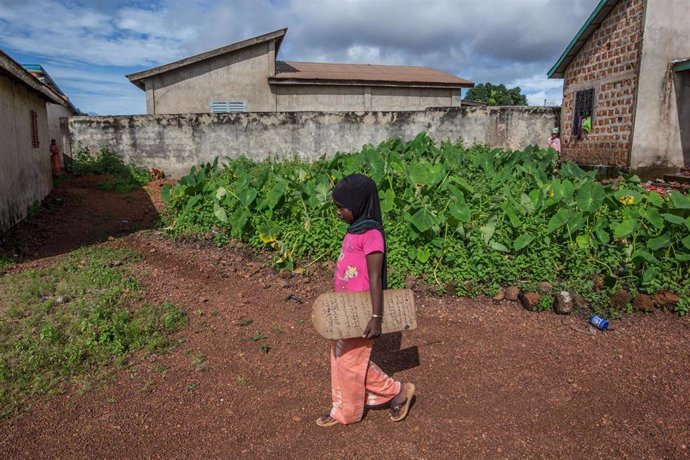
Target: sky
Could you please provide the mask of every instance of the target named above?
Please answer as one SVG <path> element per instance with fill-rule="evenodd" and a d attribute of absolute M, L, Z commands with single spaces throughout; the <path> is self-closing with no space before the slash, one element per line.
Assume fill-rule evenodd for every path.
<path fill-rule="evenodd" d="M 597 0 L 121 0 L 0 0 L 0 48 L 21 64 L 41 64 L 75 105 L 84 112 L 105 115 L 146 113 L 145 93 L 127 80 L 126 75 L 286 27 L 288 31 L 277 59 L 295 61 L 430 66 L 478 83 L 488 82 L 520 87 L 531 105 L 559 105 L 562 97 L 562 80 L 548 80 L 546 74 L 597 5 Z"/>

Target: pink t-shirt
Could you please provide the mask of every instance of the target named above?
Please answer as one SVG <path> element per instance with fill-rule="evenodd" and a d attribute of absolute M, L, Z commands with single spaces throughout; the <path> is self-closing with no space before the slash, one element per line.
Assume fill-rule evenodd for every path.
<path fill-rule="evenodd" d="M 547 145 L 555 150 L 559 153 L 561 152 L 561 145 L 560 140 L 557 136 L 556 138 L 549 138 Z"/>
<path fill-rule="evenodd" d="M 347 233 L 343 240 L 341 252 L 336 265 L 334 281 L 336 292 L 355 292 L 368 291 L 370 287 L 366 258 L 366 255 L 376 252 L 384 252 L 384 242 L 382 233 L 374 228 L 361 234 L 353 234 Z"/>

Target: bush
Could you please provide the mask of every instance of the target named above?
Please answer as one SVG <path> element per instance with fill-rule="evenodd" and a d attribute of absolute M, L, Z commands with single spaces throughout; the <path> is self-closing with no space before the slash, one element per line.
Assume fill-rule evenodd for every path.
<path fill-rule="evenodd" d="M 113 175 L 115 179 L 111 182 L 100 184 L 99 188 L 105 190 L 113 190 L 121 192 L 127 192 L 133 189 L 148 183 L 151 179 L 150 172 L 145 168 L 133 165 L 125 164 L 119 156 L 106 147 L 102 147 L 96 155 L 92 155 L 88 149 L 80 145 L 76 151 L 69 171 L 75 176 L 98 175 Z"/>
<path fill-rule="evenodd" d="M 337 179 L 354 172 L 367 174 L 377 182 L 385 222 L 391 286 L 402 286 L 407 275 L 417 275 L 441 290 L 448 282 L 456 283 L 459 294 L 490 294 L 500 286 L 547 281 L 555 285 L 579 287 L 596 308 L 608 308 L 603 295 L 587 289 L 594 274 L 602 275 L 610 292 L 620 287 L 653 293 L 665 288 L 687 297 L 688 265 L 690 258 L 690 198 L 674 191 L 666 198 L 641 188 L 637 177 L 628 177 L 618 183 L 603 186 L 595 180 L 595 172 L 585 172 L 573 163 L 566 163 L 555 173 L 556 151 L 534 147 L 514 152 L 477 146 L 467 148 L 460 143 L 435 144 L 423 133 L 411 142 L 392 140 L 375 147 L 366 145 L 358 154 L 341 154 L 312 163 L 257 163 L 244 159 L 229 161 L 221 167 L 217 161 L 194 169 L 173 187 L 162 190 L 168 204 L 167 219 L 172 234 L 205 233 L 216 227 L 257 247 L 270 247 L 276 252 L 275 264 L 287 268 L 337 254 L 345 226 L 337 220 L 330 194 Z"/>

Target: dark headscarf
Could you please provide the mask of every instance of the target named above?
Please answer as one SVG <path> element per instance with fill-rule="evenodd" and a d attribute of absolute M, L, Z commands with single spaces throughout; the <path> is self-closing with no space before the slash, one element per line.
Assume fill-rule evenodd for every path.
<path fill-rule="evenodd" d="M 332 195 L 334 200 L 353 213 L 353 223 L 348 226 L 347 232 L 354 234 L 362 234 L 371 229 L 375 229 L 380 231 L 384 239 L 384 247 L 385 249 L 385 234 L 383 228 L 383 223 L 379 199 L 376 185 L 373 180 L 366 176 L 359 174 L 353 174 L 340 179 L 335 187 Z M 382 285 L 383 289 L 387 289 L 387 279 L 386 254 L 384 249 L 384 258 L 382 270 Z"/>

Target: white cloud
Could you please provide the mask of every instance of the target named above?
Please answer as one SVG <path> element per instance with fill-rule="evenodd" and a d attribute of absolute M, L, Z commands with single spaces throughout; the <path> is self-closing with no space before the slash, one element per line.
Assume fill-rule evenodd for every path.
<path fill-rule="evenodd" d="M 159 65 L 283 27 L 290 29 L 281 49 L 280 59 L 325 62 L 350 62 L 431 66 L 478 82 L 505 83 L 509 86 L 521 86 L 528 99 L 543 104 L 543 97 L 560 100 L 560 81 L 548 81 L 545 75 L 599 0 L 319 0 L 158 0 L 153 2 L 92 0 L 0 0 L 0 47 L 9 52 L 33 56 L 36 63 L 50 62 L 72 71 L 54 75 L 61 87 L 76 88 L 83 83 L 84 93 L 94 94 L 85 104 L 105 105 L 94 96 L 102 90 L 104 100 L 119 101 L 111 110 L 97 110 L 103 113 L 127 112 L 125 100 L 140 98 L 130 111 L 140 111 L 144 103 L 144 94 L 124 79 L 125 74 Z M 76 69 L 92 76 L 85 79 Z"/>

